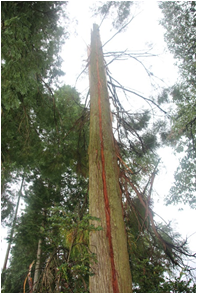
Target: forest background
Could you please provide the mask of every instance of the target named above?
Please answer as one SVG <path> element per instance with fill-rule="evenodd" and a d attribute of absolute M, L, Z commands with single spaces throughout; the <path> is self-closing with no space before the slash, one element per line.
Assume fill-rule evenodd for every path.
<path fill-rule="evenodd" d="M 157 58 L 157 62 L 158 69 L 156 69 L 156 66 L 150 69 L 150 67 L 145 74 L 146 76 L 147 72 L 149 72 L 148 79 L 147 78 L 143 79 L 143 89 L 141 85 L 142 83 L 142 77 L 144 74 L 142 74 L 143 69 L 141 70 L 135 65 L 133 63 L 129 65 L 129 69 L 131 69 L 131 70 L 125 70 L 125 65 L 124 61 L 117 61 L 119 65 L 117 71 L 114 75 L 119 82 L 132 88 L 135 88 L 135 91 L 145 97 L 158 96 L 158 88 L 164 87 L 162 86 L 161 86 L 160 82 L 155 83 L 155 79 L 154 82 L 152 79 L 152 83 L 154 86 L 154 92 L 152 87 L 150 87 L 150 83 L 149 82 L 153 75 L 162 79 L 164 79 L 163 74 L 164 63 L 163 62 L 162 69 L 162 78 L 160 74 L 161 64 L 159 67 L 158 65 L 159 61 L 158 60 L 158 56 L 153 58 Z M 68 39 L 62 52 L 62 56 L 65 61 L 65 70 L 67 73 L 65 77 L 63 78 L 65 83 L 74 86 L 75 84 L 76 79 L 80 71 L 78 69 L 79 67 L 82 72 L 84 65 L 81 66 L 81 60 L 85 60 L 84 63 L 85 64 L 87 59 L 86 54 L 86 44 L 90 43 L 89 42 L 89 39 L 90 29 L 92 26 L 92 21 L 90 21 L 91 25 L 87 22 L 85 27 L 84 23 L 84 19 L 80 24 L 79 15 L 78 17 L 79 25 L 78 27 L 84 32 L 86 32 L 86 37 L 81 34 L 83 33 L 79 33 L 77 28 L 76 30 L 79 35 L 81 39 L 81 35 L 83 39 L 83 42 L 82 40 L 84 50 L 84 54 L 80 53 L 79 55 L 78 52 L 80 52 L 79 47 L 79 38 L 76 37 L 77 42 L 75 46 L 72 42 L 74 42 L 71 36 L 70 40 L 72 45 L 70 45 L 72 49 L 72 59 L 69 55 L 69 49 L 68 51 L 69 46 Z M 132 43 L 135 43 L 135 46 L 128 49 L 136 52 L 136 50 L 142 49 L 145 51 L 143 47 L 149 51 L 149 53 L 152 46 L 151 44 L 145 44 L 145 36 L 146 36 L 148 42 L 150 40 L 147 34 L 147 32 L 153 31 L 155 37 L 155 30 L 153 30 L 153 28 L 155 24 L 153 22 L 152 24 L 152 28 L 148 28 L 148 25 L 146 29 L 146 31 L 144 26 L 145 25 L 141 26 L 141 31 L 140 32 L 136 30 L 135 29 L 136 35 L 131 38 L 131 37 L 133 30 L 134 24 L 135 26 L 135 28 L 140 28 L 139 22 L 140 23 L 142 23 L 142 19 L 147 23 L 151 23 L 150 21 L 145 21 L 145 19 L 143 13 L 140 13 L 142 14 L 142 18 L 140 20 L 140 14 L 134 19 L 124 32 L 122 32 L 111 41 L 108 45 L 106 52 L 112 51 L 113 52 L 117 50 L 120 51 L 120 50 L 124 50 L 127 48 L 119 47 L 116 50 L 117 43 L 122 45 L 123 44 L 123 40 L 127 39 L 126 34 L 126 33 L 130 34 L 128 39 L 136 40 Z M 84 78 L 82 80 L 78 79 L 76 84 L 76 88 L 79 93 L 81 93 L 81 102 L 82 106 L 85 102 L 86 97 L 84 93 L 87 93 L 88 87 L 88 79 L 86 82 Z M 100 28 L 101 32 L 101 37 L 103 41 L 103 45 L 105 42 L 105 40 L 109 40 L 109 39 L 113 34 L 114 31 L 109 29 L 107 33 L 106 32 L 106 23 L 108 22 L 109 28 L 111 20 L 108 21 L 107 18 L 106 18 Z M 50 93 L 50 89 L 53 89 L 54 83 L 54 79 L 52 79 L 52 76 L 56 77 L 55 76 L 55 72 L 53 72 L 53 75 L 51 75 L 51 85 L 49 80 L 47 80 L 49 76 L 42 80 L 41 79 L 41 83 Z M 7 103 L 6 98 L 3 102 L 3 111 L 2 112 L 5 119 L 5 113 L 6 109 L 10 112 L 10 109 L 17 109 L 19 105 L 6 105 Z M 167 208 L 167 212 L 162 215 L 158 212 L 156 204 L 154 206 L 155 211 L 165 219 L 170 218 L 171 220 L 171 217 L 169 213 L 169 205 Z M 168 72 L 166 69 L 166 75 L 169 80 L 167 81 L 168 85 L 168 89 L 169 87 L 169 82 L 171 87 L 175 81 L 174 77 L 170 78 L 169 77 L 169 65 L 167 66 Z M 27 93 L 28 89 L 23 90 L 21 89 L 25 86 L 24 85 L 23 83 L 17 85 L 18 88 L 16 92 L 18 92 L 23 93 L 20 95 L 24 95 Z M 154 4 L 152 7 L 149 7 L 149 11 L 145 8 L 146 13 L 150 16 L 152 11 L 153 15 L 155 15 L 155 13 L 153 13 L 154 8 Z M 163 36 L 160 32 L 158 33 L 157 34 L 157 40 L 161 37 L 162 46 L 161 46 L 163 49 L 164 44 L 162 40 Z M 109 70 L 114 72 L 116 66 L 116 62 L 114 61 Z M 185 206 L 188 201 L 189 203 L 189 199 L 185 199 L 184 202 L 185 202 L 184 207 L 183 205 L 184 209 L 182 212 L 178 212 L 178 214 L 184 213 L 186 209 L 185 210 Z M 157 185 L 161 187 L 161 182 L 156 183 L 155 179 L 154 189 L 158 191 Z M 74 74 L 74 78 L 70 78 L 71 74 L 71 70 L 69 69 L 68 71 L 68 68 L 76 69 L 73 74 Z M 12 200 L 11 202 L 10 200 L 9 212 L 7 216 L 11 215 L 12 204 Z M 152 56 L 149 56 L 150 60 L 146 63 L 146 67 L 148 68 L 148 64 L 152 64 Z M 155 49 L 157 52 L 161 50 L 160 48 L 156 50 L 157 46 L 154 46 L 153 54 L 155 54 Z M 193 233 L 193 228 L 192 231 L 188 232 L 189 231 L 183 233 L 189 235 Z M 56 49 L 52 48 L 51 49 L 51 56 L 52 56 Z M 166 105 L 168 106 L 163 106 L 161 107 L 167 111 L 169 104 Z M 22 127 L 23 123 L 21 122 L 18 127 L 17 129 L 23 128 Z M 186 222 L 186 218 L 188 221 L 189 215 L 188 217 L 188 213 L 184 220 L 184 225 Z M 10 21 L 11 25 L 14 24 L 14 21 L 17 22 L 17 19 Z M 16 56 L 16 51 L 14 54 L 12 53 L 15 57 L 16 58 L 20 59 L 20 56 Z M 134 68 L 135 68 L 135 73 L 136 74 L 132 75 L 132 69 Z M 26 182 L 26 187 L 27 191 L 26 192 L 22 192 L 28 194 L 28 186 Z M 9 199 L 11 199 L 12 193 L 8 193 Z M 140 42 L 137 45 L 137 40 L 138 42 L 140 38 L 142 41 L 141 45 Z M 26 136 L 28 132 L 28 130 L 26 134 L 26 132 L 24 132 L 27 141 L 28 143 L 28 139 Z M 21 170 L 18 175 L 17 173 L 16 180 L 19 175 L 21 176 Z M 10 140 L 14 137 L 13 136 L 12 134 L 10 138 L 8 134 L 8 136 Z M 170 58 L 170 64 L 173 62 L 171 56 Z M 126 71 L 126 75 L 122 75 L 121 73 Z M 160 176 L 164 177 L 164 175 L 160 171 Z M 39 162 L 42 163 L 41 158 L 38 158 Z M 159 199 L 155 195 L 155 197 L 154 201 Z M 69 59 L 71 60 L 71 64 L 69 66 L 69 62 L 68 58 Z M 48 67 L 51 61 L 52 60 L 48 60 Z M 17 74 L 15 78 L 17 83 L 18 83 L 17 76 Z M 136 111 L 138 108 L 139 110 L 140 105 L 137 105 Z M 11 224 L 13 220 L 11 217 L 10 221 L 10 225 Z M 193 219 L 192 217 L 191 224 L 195 223 L 194 222 Z M 120 63 L 124 63 L 121 70 L 121 66 Z M 79 118 L 77 113 L 76 115 L 76 119 Z M 169 180 L 165 180 L 165 186 L 166 188 L 166 181 L 170 181 Z M 129 75 L 129 80 L 127 83 L 127 78 Z M 51 88 L 49 89 L 47 85 L 49 85 L 49 83 Z M 17 104 L 17 99 L 13 102 Z M 80 111 L 76 109 L 76 112 L 80 113 Z M 83 9 L 87 9 L 86 8 L 83 4 Z M 132 81 L 132 87 L 130 84 L 131 79 Z M 69 4 L 66 8 L 66 11 L 69 7 Z M 9 23 L 7 22 L 6 26 L 9 26 Z M 71 26 L 73 30 L 73 25 L 73 21 Z M 2 55 L 6 53 L 3 50 Z M 165 159 L 162 159 L 165 165 Z M 134 23 L 137 22 L 138 19 L 139 23 L 137 24 Z M 14 201 L 16 204 L 16 200 L 13 199 L 13 203 Z M 136 13 L 137 13 L 138 9 L 137 7 L 136 9 Z M 78 99 L 77 96 L 73 100 Z M 11 169 L 15 169 L 14 165 Z M 142 61 L 147 60 L 147 57 Z M 11 91 L 13 91 L 14 90 L 10 87 Z M 73 91 L 72 95 L 76 95 L 78 94 L 73 94 L 74 92 Z M 159 179 L 159 174 L 158 174 L 156 178 L 156 180 L 158 176 Z M 119 71 L 120 75 L 118 77 L 118 73 Z M 174 71 L 173 68 L 170 72 Z M 127 108 L 126 104 L 125 103 L 125 108 Z M 80 13 L 80 16 L 84 14 Z M 144 36 L 143 36 L 143 32 L 145 32 Z M 143 37 L 139 38 L 139 35 Z M 139 75 L 137 75 L 137 72 L 139 72 Z M 3 82 L 1 86 L 4 86 Z M 161 195 L 161 192 L 159 192 L 159 195 Z M 12 198 L 15 198 L 14 194 Z M 173 202 L 177 203 L 177 200 Z M 129 64 L 128 60 L 126 63 Z M 70 90 L 67 89 L 68 93 Z M 7 90 L 6 90 L 8 95 L 9 94 Z M 7 191 L 10 192 L 9 188 Z M 118 38 L 120 38 L 119 41 L 118 40 L 117 42 Z M 174 81 L 171 83 L 172 79 Z M 129 110 L 131 106 L 129 105 Z M 35 114 L 32 114 L 32 118 L 33 116 Z M 82 8 L 79 10 L 82 11 Z M 63 89 L 59 91 L 62 91 L 64 90 Z M 131 98 L 134 100 L 134 97 Z M 46 45 L 47 47 L 47 43 L 46 41 Z M 56 48 L 57 50 L 60 48 Z M 161 60 L 160 56 L 159 60 Z M 30 82 L 30 86 L 32 86 L 31 84 Z M 7 88 L 7 84 L 5 84 L 6 86 Z M 61 92 L 60 92 L 60 96 L 61 96 Z M 35 150 L 32 151 L 35 152 Z M 22 160 L 24 160 L 23 157 Z M 161 188 L 164 189 L 164 187 Z M 191 227 L 191 225 L 188 226 Z M 155 10 L 158 11 L 160 10 Z M 130 28 L 131 30 L 128 29 Z M 85 44 L 84 42 L 85 39 Z M 5 54 L 4 57 L 6 56 Z M 169 54 L 168 57 L 169 59 Z M 78 60 L 77 58 L 78 55 Z M 166 83 L 166 78 L 165 81 Z M 140 84 L 139 82 L 140 79 Z M 145 90 L 146 87 L 146 92 Z M 160 93 L 161 95 L 161 90 Z M 6 108 L 5 110 L 4 107 Z M 25 114 L 24 117 L 25 119 Z M 74 117 L 73 120 L 74 122 Z M 177 157 L 177 152 L 176 155 Z M 18 165 L 17 168 L 18 170 Z M 161 166 L 159 169 L 160 170 Z M 163 177 L 162 180 L 163 182 Z M 20 219 L 19 222 L 20 224 Z"/>

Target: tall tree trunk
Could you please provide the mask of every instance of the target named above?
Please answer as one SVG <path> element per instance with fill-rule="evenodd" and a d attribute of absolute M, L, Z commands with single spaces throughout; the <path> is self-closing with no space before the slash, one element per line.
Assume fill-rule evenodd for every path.
<path fill-rule="evenodd" d="M 11 246 L 13 236 L 14 232 L 15 225 L 18 212 L 18 211 L 20 200 L 21 195 L 22 191 L 23 184 L 24 180 L 24 176 L 23 176 L 20 189 L 18 194 L 18 198 L 16 208 L 13 222 L 11 231 L 10 236 L 10 241 L 9 241 L 7 249 L 5 258 L 4 263 L 3 270 L 6 270 L 7 264 L 8 259 Z"/>
<path fill-rule="evenodd" d="M 97 293 L 115 293 L 119 292 L 124 293 L 132 292 L 132 285 L 128 251 L 127 250 L 127 241 L 125 228 L 124 224 L 118 173 L 117 159 L 112 131 L 112 126 L 110 114 L 110 109 L 103 55 L 98 26 L 94 23 L 91 39 L 90 62 L 90 95 L 91 99 L 90 114 L 90 131 L 89 154 L 89 210 L 91 215 L 99 218 L 103 230 L 90 233 L 90 250 L 96 254 L 98 262 L 91 265 L 94 271 L 95 275 L 90 277 L 90 292 Z M 91 222 L 97 227 L 98 221 Z"/>
<path fill-rule="evenodd" d="M 39 239 L 38 244 L 37 254 L 37 258 L 35 267 L 33 287 L 33 292 L 38 292 L 36 291 L 37 289 L 39 277 L 40 267 L 41 249 L 41 241 L 42 243 L 41 239 Z"/>

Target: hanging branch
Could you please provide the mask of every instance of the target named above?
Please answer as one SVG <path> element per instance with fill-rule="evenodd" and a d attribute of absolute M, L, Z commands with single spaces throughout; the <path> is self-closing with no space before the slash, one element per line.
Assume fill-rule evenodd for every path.
<path fill-rule="evenodd" d="M 112 96 L 113 100 L 115 103 L 116 110 L 117 108 L 119 111 L 118 106 L 119 104 L 119 106 L 123 111 L 124 109 L 121 104 L 118 98 L 115 87 L 112 87 L 112 90 L 109 86 L 108 84 L 108 88 Z"/>
<path fill-rule="evenodd" d="M 139 188 L 137 188 L 129 177 L 125 173 L 123 170 L 120 177 L 125 179 L 125 183 L 121 182 L 125 189 L 121 188 L 133 213 L 135 214 L 138 224 L 140 232 L 137 239 L 139 238 L 144 226 L 146 226 L 146 230 L 150 233 L 153 239 L 157 238 L 162 246 L 165 253 L 174 265 L 176 265 L 182 268 L 185 268 L 181 255 L 188 257 L 194 258 L 196 254 L 190 254 L 185 246 L 187 244 L 187 240 L 183 241 L 180 245 L 166 240 L 161 236 L 154 222 L 153 213 L 149 206 L 150 202 L 150 195 L 152 190 L 154 178 L 155 176 L 157 167 L 159 163 L 159 159 L 155 167 L 149 180 L 150 186 L 148 198 L 144 197 L 144 194 L 140 192 Z M 140 202 L 144 208 L 146 212 L 145 217 L 142 217 L 139 213 L 135 208 L 133 204 L 128 191 L 127 184 L 129 184 L 135 192 Z M 151 225 L 152 231 L 150 229 L 146 224 L 147 217 L 149 217 Z M 165 232 L 164 232 L 171 241 L 173 239 Z M 141 225 L 139 218 L 143 219 L 143 223 Z"/>
<path fill-rule="evenodd" d="M 110 55 L 108 54 L 105 55 L 106 57 L 113 56 L 114 58 L 106 64 L 106 67 L 112 63 L 113 61 L 118 60 L 128 60 L 128 58 L 131 58 L 138 62 L 142 66 L 149 77 L 152 77 L 153 75 L 153 73 L 149 71 L 146 67 L 143 62 L 138 59 L 137 56 L 133 56 L 133 54 L 131 53 L 126 53 L 127 49 L 126 50 L 118 53 L 114 52 L 114 55 L 112 51 Z M 152 56 L 158 56 L 154 54 L 151 55 L 149 55 L 149 57 Z M 141 55 L 140 57 L 142 57 Z"/>
<path fill-rule="evenodd" d="M 125 187 L 124 185 L 125 189 L 124 194 L 126 197 L 127 203 L 128 203 L 130 208 L 133 212 L 135 215 L 138 225 L 139 231 L 140 231 L 139 236 L 142 231 L 142 227 L 140 223 L 139 216 L 139 215 L 136 210 L 134 205 L 129 195 L 127 184 L 127 182 L 125 179 Z"/>
<path fill-rule="evenodd" d="M 108 82 L 109 85 L 111 81 L 111 85 L 114 89 L 114 90 L 116 94 L 116 86 L 112 81 L 112 80 L 118 84 L 120 86 L 118 87 L 117 85 L 117 88 L 121 88 L 125 96 L 125 97 L 127 100 L 128 101 L 127 95 L 126 93 L 126 89 L 115 79 L 109 74 L 109 70 L 107 70 L 107 74 L 110 79 L 110 82 Z M 148 102 L 150 101 L 146 101 L 150 107 L 153 113 L 154 113 L 153 109 L 150 103 Z M 116 99 L 118 102 L 120 104 L 117 94 L 115 95 L 117 96 Z M 125 112 L 127 115 L 127 111 L 125 111 L 123 107 L 122 108 Z M 134 91 L 133 93 L 137 95 Z"/>
<path fill-rule="evenodd" d="M 144 196 L 145 194 L 145 193 L 150 182 L 150 187 L 149 192 L 147 198 L 148 198 L 148 202 L 150 202 L 150 199 L 153 185 L 155 177 L 157 170 L 157 168 L 161 159 L 159 158 L 155 167 L 145 187 L 143 191 Z"/>
<path fill-rule="evenodd" d="M 128 99 L 126 93 L 121 84 L 109 74 L 109 70 L 107 70 L 107 75 L 110 79 L 110 82 L 107 83 L 110 84 L 113 88 L 114 92 L 116 95 L 116 102 L 117 100 L 122 109 L 126 112 L 120 103 L 119 98 L 118 100 L 118 96 L 116 92 L 116 87 L 114 83 L 111 81 L 113 80 L 121 87 L 126 99 L 127 99 L 128 102 Z"/>
<path fill-rule="evenodd" d="M 85 123 L 88 121 L 89 117 L 89 112 L 87 112 L 85 108 L 84 108 L 81 116 L 75 121 L 73 125 L 64 136 L 63 139 L 64 140 L 78 125 L 80 128 L 84 126 L 84 122 Z"/>
<path fill-rule="evenodd" d="M 110 81 L 108 81 L 108 84 L 111 85 L 114 91 L 115 94 L 115 88 L 120 88 L 123 92 L 127 100 L 128 100 L 126 93 L 127 92 L 131 93 L 145 100 L 149 105 L 152 108 L 150 104 L 150 103 L 153 104 L 161 111 L 170 118 L 170 115 L 157 104 L 157 103 L 150 99 L 145 97 L 140 94 L 139 94 L 135 91 L 130 90 L 124 87 L 115 79 L 111 76 L 108 69 L 107 68 L 107 67 L 108 64 L 110 63 L 106 64 L 107 74 L 108 78 L 109 76 Z M 148 70 L 140 60 L 130 54 L 126 54 L 124 53 L 125 51 L 121 52 L 120 51 L 120 55 L 124 54 L 130 57 L 131 57 L 140 63 L 143 67 L 147 73 L 149 77 L 153 75 L 152 72 L 148 71 Z M 117 94 L 112 96 L 115 97 L 115 100 L 119 101 L 117 98 Z M 123 109 L 122 105 L 121 108 Z M 110 64 L 112 62 L 111 60 Z M 108 87 L 109 89 L 111 88 L 109 87 Z M 115 82 L 116 84 L 113 83 Z"/>
<path fill-rule="evenodd" d="M 56 125 L 57 131 L 58 132 L 57 122 L 56 115 L 56 110 L 55 99 L 54 94 L 51 88 L 50 87 L 44 80 L 41 76 L 40 74 L 39 76 L 38 76 L 50 93 L 52 97 L 53 105 L 54 119 Z"/>
<path fill-rule="evenodd" d="M 152 174 L 149 179 L 147 185 L 146 184 L 145 188 L 143 192 L 143 195 L 145 195 L 145 192 L 149 183 L 150 183 L 150 187 L 148 196 L 147 197 L 146 206 L 146 210 L 144 220 L 142 225 L 142 229 L 144 227 L 147 217 L 148 219 L 149 211 L 150 199 L 153 185 L 154 181 L 157 168 L 160 161 L 160 159 L 159 159 L 155 167 L 153 172 L 152 173 Z"/>
<path fill-rule="evenodd" d="M 133 132 L 140 142 L 142 147 L 142 150 L 145 154 L 145 150 L 144 145 L 141 138 L 135 130 L 135 129 L 132 128 L 130 124 L 128 124 L 124 118 L 123 113 L 125 113 L 129 118 L 130 116 L 126 110 L 124 109 L 119 100 L 118 97 L 116 90 L 116 88 L 113 83 L 111 82 L 112 86 L 112 89 L 108 84 L 108 88 L 110 92 L 112 95 L 112 101 L 113 101 L 117 111 L 117 116 L 116 114 L 117 120 L 119 125 L 122 125 L 125 131 L 125 135 L 129 141 L 130 145 L 130 148 L 132 144 L 132 149 L 134 149 L 136 153 L 138 153 L 129 139 L 127 134 L 127 130 L 130 130 L 132 134 Z M 117 81 L 108 73 L 108 75 L 111 81 L 113 80 L 112 79 L 116 81 L 117 83 L 121 84 Z M 119 106 L 121 109 L 122 113 L 122 117 L 119 116 Z M 118 128 L 117 128 L 119 140 L 121 142 Z M 127 100 L 127 96 L 123 89 L 123 91 L 124 93 Z M 111 90 L 113 89 L 113 91 Z"/>
<path fill-rule="evenodd" d="M 87 63 L 83 70 L 81 72 L 77 77 L 75 83 L 75 88 L 77 83 L 77 82 L 81 75 L 85 72 L 89 65 L 89 59 L 88 57 Z"/>
<path fill-rule="evenodd" d="M 33 281 L 31 276 L 31 272 L 33 265 L 35 261 L 34 261 L 30 264 L 28 273 L 23 285 L 23 293 L 27 293 L 25 291 L 26 282 L 28 279 L 29 289 L 29 293 L 33 293 Z"/>
<path fill-rule="evenodd" d="M 117 88 L 119 88 L 125 91 L 133 94 L 145 100 L 146 101 L 151 102 L 153 104 L 164 113 L 168 116 L 170 115 L 165 111 L 156 103 L 152 100 L 141 95 L 131 90 L 127 89 L 122 86 L 119 86 L 114 84 L 110 82 L 107 82 Z"/>

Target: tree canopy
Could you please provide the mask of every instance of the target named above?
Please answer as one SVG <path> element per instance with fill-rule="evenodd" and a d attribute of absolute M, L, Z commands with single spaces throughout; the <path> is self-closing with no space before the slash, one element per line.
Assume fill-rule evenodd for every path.
<path fill-rule="evenodd" d="M 179 2 L 175 1 L 173 2 L 161 2 L 159 5 L 163 13 L 163 18 L 161 22 L 165 29 L 165 39 L 170 52 L 173 54 L 180 73 L 180 81 L 171 88 L 165 89 L 162 98 L 163 98 L 163 102 L 172 100 L 175 105 L 175 109 L 171 114 L 172 127 L 164 137 L 174 146 L 177 153 L 182 153 L 180 164 L 175 174 L 175 181 L 167 200 L 167 204 L 172 203 L 176 204 L 180 202 L 187 203 L 194 209 L 196 202 L 195 192 L 196 180 L 196 96 L 196 1 Z"/>
<path fill-rule="evenodd" d="M 28 171 L 28 167 L 35 165 L 35 161 L 41 161 L 42 153 L 44 146 L 42 142 L 41 133 L 45 131 L 47 119 L 54 125 L 56 122 L 56 108 L 51 86 L 59 76 L 63 74 L 61 67 L 61 59 L 59 53 L 60 47 L 66 38 L 66 34 L 65 29 L 59 25 L 59 18 L 63 13 L 62 7 L 67 4 L 62 2 L 24 2 L 17 1 L 13 2 L 1 2 L 2 56 L 2 62 L 1 66 L 2 78 L 1 82 L 2 92 L 1 107 L 2 123 L 1 127 L 2 137 L 2 191 L 5 191 L 6 183 L 10 180 L 12 171 Z M 47 116 L 51 116 L 52 120 Z"/>

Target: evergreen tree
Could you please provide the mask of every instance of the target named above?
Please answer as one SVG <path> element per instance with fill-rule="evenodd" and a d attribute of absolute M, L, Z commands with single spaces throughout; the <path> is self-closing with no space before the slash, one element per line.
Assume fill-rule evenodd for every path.
<path fill-rule="evenodd" d="M 87 181 L 81 176 L 77 176 L 76 172 L 81 173 L 87 173 L 87 166 L 83 165 L 86 152 L 81 158 L 81 162 L 77 161 L 80 153 L 85 152 L 85 137 L 81 140 L 80 135 L 86 121 L 84 112 L 81 113 L 82 106 L 80 106 L 78 94 L 75 90 L 66 86 L 64 86 L 55 93 L 57 111 L 61 111 L 61 119 L 57 120 L 58 132 L 54 131 L 54 122 L 50 118 L 51 112 L 47 110 L 44 117 L 44 122 L 40 119 L 40 134 L 43 134 L 42 139 L 42 157 L 39 161 L 35 161 L 29 168 L 25 178 L 27 188 L 23 198 L 26 204 L 26 208 L 21 217 L 17 218 L 17 224 L 14 237 L 12 241 L 14 245 L 12 249 L 12 256 L 10 266 L 3 276 L 2 284 L 4 292 L 23 292 L 23 287 L 27 287 L 26 278 L 29 266 L 36 260 L 37 256 L 38 245 L 40 242 L 40 269 L 39 267 L 40 274 L 37 281 L 36 289 L 40 289 L 44 292 L 50 289 L 56 291 L 54 287 L 55 281 L 59 278 L 58 274 L 54 277 L 54 281 L 50 282 L 51 277 L 45 276 L 47 287 L 42 280 L 40 282 L 40 275 L 45 275 L 46 265 L 46 260 L 52 255 L 54 250 L 59 252 L 61 245 L 62 233 L 60 234 L 54 229 L 51 230 L 49 223 L 53 226 L 51 218 L 53 212 L 49 212 L 58 206 L 57 211 L 63 210 L 70 215 L 70 224 L 72 228 L 73 210 L 77 215 L 77 210 L 82 206 L 82 212 L 87 212 L 87 191 L 84 192 L 87 187 Z M 57 258 L 60 267 L 64 261 L 60 254 Z M 33 278 L 36 262 L 31 269 L 31 275 Z M 88 227 L 88 220 L 86 217 L 85 226 Z M 69 250 L 68 245 L 65 245 L 65 250 Z M 67 140 L 62 140 L 65 136 Z M 19 270 L 17 265 L 21 265 Z M 34 156 L 38 156 L 35 152 Z M 31 290 L 29 285 L 29 292 Z M 79 218 L 82 219 L 83 215 Z"/>
<path fill-rule="evenodd" d="M 66 7 L 66 2 L 39 2 L 33 1 L 27 2 L 15 1 L 5 2 L 1 3 L 2 60 L 1 67 L 2 74 L 1 87 L 2 92 L 1 107 L 1 131 L 2 135 L 1 148 L 2 159 L 1 163 L 2 167 L 2 187 L 3 197 L 10 198 L 4 190 L 13 176 L 12 171 L 24 171 L 24 166 L 27 171 L 29 165 L 33 165 L 35 160 L 39 161 L 42 154 L 42 140 L 40 135 L 35 117 L 42 107 L 47 111 L 48 108 L 53 109 L 53 121 L 55 121 L 55 108 L 53 96 L 51 90 L 51 83 L 55 84 L 56 79 L 64 73 L 60 70 L 61 60 L 59 56 L 60 46 L 64 41 L 67 34 L 59 24 L 59 18 L 63 13 L 62 7 Z M 9 210 L 13 207 L 9 198 Z"/>
<path fill-rule="evenodd" d="M 175 146 L 175 152 L 184 154 L 180 160 L 180 164 L 175 174 L 175 181 L 173 186 L 167 199 L 167 204 L 172 203 L 176 204 L 182 202 L 187 203 L 194 209 L 196 202 L 195 198 L 196 168 L 196 1 L 179 2 L 176 1 L 172 2 L 161 2 L 159 5 L 163 13 L 163 18 L 161 22 L 166 31 L 165 36 L 166 43 L 170 51 L 174 56 L 177 65 L 179 69 L 180 77 L 180 81 L 173 87 L 169 89 L 165 89 L 159 100 L 164 103 L 172 100 L 176 107 L 171 115 L 172 123 L 172 129 L 163 134 L 164 141 Z"/>
<path fill-rule="evenodd" d="M 101 5 L 102 6 L 94 7 L 94 11 L 95 15 L 101 15 L 105 18 L 104 19 L 110 15 L 111 15 L 113 21 L 112 23 L 113 27 L 117 29 L 125 25 L 125 24 L 129 17 L 131 13 L 131 9 L 136 3 L 132 1 L 108 1 Z"/>

